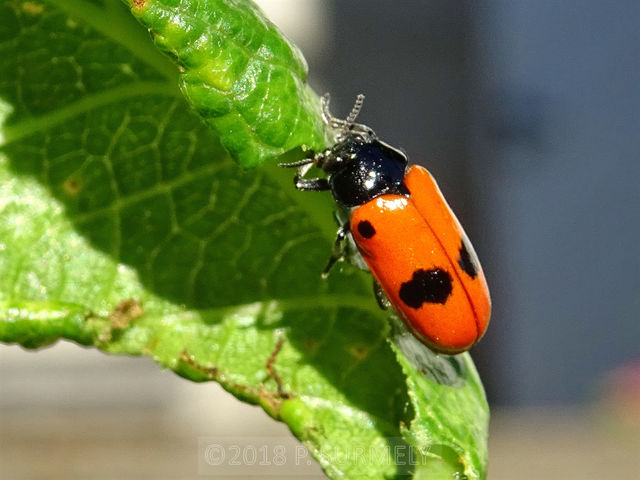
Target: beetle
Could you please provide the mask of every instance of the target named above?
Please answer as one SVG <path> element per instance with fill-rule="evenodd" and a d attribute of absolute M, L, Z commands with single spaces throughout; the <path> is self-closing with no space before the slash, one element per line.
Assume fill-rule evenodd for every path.
<path fill-rule="evenodd" d="M 391 305 L 409 330 L 424 344 L 438 353 L 455 354 L 469 349 L 482 337 L 488 326 L 491 310 L 491 300 L 485 277 L 477 256 L 462 227 L 447 203 L 431 174 L 421 165 L 408 165 L 408 158 L 403 152 L 381 141 L 370 127 L 355 122 L 364 101 L 364 95 L 359 95 L 351 112 L 345 120 L 336 118 L 329 112 L 329 94 L 322 96 L 323 117 L 328 126 L 337 131 L 333 146 L 311 157 L 281 166 L 298 168 L 294 181 L 296 189 L 308 191 L 330 191 L 338 205 L 348 213 L 348 220 L 339 228 L 332 255 L 324 272 L 325 276 L 336 261 L 345 258 L 346 241 L 352 240 L 373 277 L 379 303 Z M 327 173 L 327 178 L 304 178 L 313 166 Z"/>

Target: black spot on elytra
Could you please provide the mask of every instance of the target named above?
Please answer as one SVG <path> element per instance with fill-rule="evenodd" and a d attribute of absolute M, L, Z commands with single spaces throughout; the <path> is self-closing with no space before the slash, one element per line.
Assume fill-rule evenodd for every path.
<path fill-rule="evenodd" d="M 372 224 L 368 221 L 364 220 L 359 222 L 357 227 L 358 231 L 362 237 L 369 239 L 375 235 L 376 231 Z"/>
<path fill-rule="evenodd" d="M 463 237 L 461 245 L 459 251 L 459 255 L 458 264 L 462 269 L 466 273 L 473 279 L 477 276 L 478 272 L 478 268 L 467 247 L 467 240 Z"/>
<path fill-rule="evenodd" d="M 435 269 L 427 270 L 420 269 L 415 271 L 411 280 L 402 284 L 399 293 L 401 300 L 408 306 L 415 309 L 420 308 L 423 303 L 436 303 L 445 304 L 452 290 L 452 280 L 450 274 L 444 270 L 435 267 Z"/>

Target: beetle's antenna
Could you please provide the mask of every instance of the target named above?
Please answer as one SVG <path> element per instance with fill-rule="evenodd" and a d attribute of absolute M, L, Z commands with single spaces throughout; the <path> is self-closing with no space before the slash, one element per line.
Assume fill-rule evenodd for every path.
<path fill-rule="evenodd" d="M 289 168 L 295 168 L 303 166 L 309 164 L 313 163 L 315 161 L 315 157 L 311 157 L 309 158 L 305 158 L 295 162 L 287 163 L 278 163 L 279 168 L 280 167 Z"/>
<path fill-rule="evenodd" d="M 325 123 L 332 128 L 341 130 L 335 136 L 335 141 L 341 141 L 350 132 L 363 138 L 367 141 L 375 137 L 374 132 L 368 126 L 354 123 L 362 108 L 365 97 L 364 93 L 357 95 L 356 100 L 352 109 L 346 119 L 340 119 L 333 116 L 329 110 L 330 97 L 329 93 L 325 93 L 322 97 L 322 112 Z"/>
<path fill-rule="evenodd" d="M 330 93 L 325 93 L 321 99 L 323 118 L 326 124 L 334 128 L 344 129 L 346 124 L 345 120 L 334 117 L 331 113 L 329 109 L 330 99 Z"/>
<path fill-rule="evenodd" d="M 354 123 L 362 108 L 365 97 L 365 94 L 359 94 L 356 98 L 354 105 L 350 113 L 347 117 L 345 121 L 346 125 L 345 124 L 345 129 L 350 128 Z"/>

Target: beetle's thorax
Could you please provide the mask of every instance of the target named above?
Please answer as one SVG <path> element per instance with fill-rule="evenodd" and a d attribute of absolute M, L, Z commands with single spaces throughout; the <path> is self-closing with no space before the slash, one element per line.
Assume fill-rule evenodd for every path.
<path fill-rule="evenodd" d="M 332 194 L 337 202 L 344 207 L 352 207 L 361 205 L 385 193 L 408 194 L 403 182 L 408 158 L 400 151 L 377 139 L 373 134 L 369 136 L 348 133 L 335 145 L 324 153 L 317 161 L 317 165 L 329 174 L 329 182 Z"/>

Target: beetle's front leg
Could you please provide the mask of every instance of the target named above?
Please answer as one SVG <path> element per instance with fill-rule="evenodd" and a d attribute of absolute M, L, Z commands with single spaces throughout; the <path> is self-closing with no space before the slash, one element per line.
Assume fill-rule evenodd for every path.
<path fill-rule="evenodd" d="M 313 166 L 316 165 L 324 159 L 324 153 L 320 152 L 313 157 L 306 158 L 293 163 L 280 163 L 279 166 L 286 168 L 298 168 L 294 177 L 294 184 L 297 190 L 312 191 L 325 191 L 331 189 L 328 180 L 324 178 L 319 178 L 305 179 L 304 177 Z"/>
<path fill-rule="evenodd" d="M 323 178 L 305 179 L 297 173 L 294 177 L 294 182 L 295 188 L 299 190 L 310 191 L 325 191 L 330 189 L 330 186 L 328 180 Z"/>

